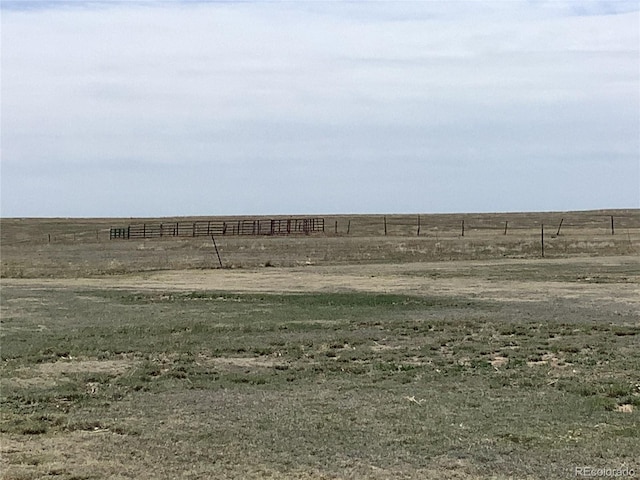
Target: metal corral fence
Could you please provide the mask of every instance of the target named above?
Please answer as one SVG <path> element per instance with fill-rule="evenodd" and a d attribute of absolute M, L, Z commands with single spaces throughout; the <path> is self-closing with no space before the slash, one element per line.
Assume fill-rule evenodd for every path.
<path fill-rule="evenodd" d="M 264 219 L 244 219 L 227 221 L 217 220 L 212 220 L 188 222 L 149 223 L 131 225 L 124 227 L 110 228 L 110 239 L 127 239 L 173 237 L 186 237 L 240 235 L 277 235 L 308 234 L 324 232 L 324 218 L 314 217 L 310 218 Z"/>

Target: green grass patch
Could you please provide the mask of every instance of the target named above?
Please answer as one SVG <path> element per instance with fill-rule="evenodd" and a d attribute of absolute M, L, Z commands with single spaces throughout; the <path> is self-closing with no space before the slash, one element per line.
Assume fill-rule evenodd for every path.
<path fill-rule="evenodd" d="M 58 437 L 85 432 L 119 436 L 122 450 L 112 441 L 109 455 L 123 455 L 168 442 L 198 465 L 255 463 L 281 472 L 295 465 L 337 476 L 350 461 L 358 475 L 366 478 L 372 464 L 386 471 L 418 473 L 436 461 L 465 459 L 474 475 L 486 468 L 503 476 L 556 478 L 567 465 L 585 458 L 603 458 L 612 463 L 631 456 L 640 441 L 638 422 L 640 355 L 633 326 L 617 324 L 614 312 L 592 312 L 558 304 L 550 314 L 547 303 L 507 304 L 469 299 L 347 292 L 308 294 L 237 294 L 225 292 L 145 293 L 141 292 L 4 289 L 2 299 L 29 311 L 2 333 L 2 433 L 13 438 Z M 177 470 L 180 459 L 158 459 Z M 619 412 L 622 405 L 636 407 L 628 413 Z"/>

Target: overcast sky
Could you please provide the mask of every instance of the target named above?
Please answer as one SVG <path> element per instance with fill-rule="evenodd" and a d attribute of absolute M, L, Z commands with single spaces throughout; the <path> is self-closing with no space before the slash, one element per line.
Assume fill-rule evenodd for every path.
<path fill-rule="evenodd" d="M 1 216 L 149 216 L 251 214 L 406 213 L 526 211 L 640 207 L 640 5 L 639 1 L 421 1 L 417 2 L 261 1 L 3 1 L 1 9 Z"/>

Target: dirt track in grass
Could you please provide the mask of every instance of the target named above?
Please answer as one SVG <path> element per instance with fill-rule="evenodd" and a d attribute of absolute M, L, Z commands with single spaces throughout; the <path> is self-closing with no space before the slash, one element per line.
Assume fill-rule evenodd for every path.
<path fill-rule="evenodd" d="M 26 279 L 3 279 L 1 284 L 6 285 L 53 288 L 80 287 L 148 291 L 215 291 L 281 293 L 290 292 L 330 292 L 353 291 L 394 293 L 442 296 L 459 295 L 498 301 L 542 301 L 557 298 L 573 298 L 585 301 L 595 300 L 634 307 L 640 306 L 640 257 L 614 257 L 519 260 L 468 261 L 400 264 L 335 266 L 313 266 L 289 268 L 226 269 L 166 271 L 94 278 Z M 541 269 L 545 270 L 544 275 L 538 275 Z M 554 272 L 550 281 L 549 269 Z"/>

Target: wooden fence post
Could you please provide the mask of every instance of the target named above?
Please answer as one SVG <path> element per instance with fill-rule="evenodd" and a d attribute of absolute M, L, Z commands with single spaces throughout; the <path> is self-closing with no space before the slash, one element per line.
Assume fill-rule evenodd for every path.
<path fill-rule="evenodd" d="M 544 250 L 544 224 L 541 224 L 541 255 L 543 259 L 545 255 Z"/>
<path fill-rule="evenodd" d="M 612 214 L 610 218 L 611 222 L 611 234 L 614 235 L 614 217 Z"/>
<path fill-rule="evenodd" d="M 386 216 L 383 217 L 384 223 L 384 234 L 386 237 L 387 233 L 387 223 Z"/>
<path fill-rule="evenodd" d="M 215 239 L 213 235 L 211 235 L 212 241 L 218 258 L 221 269 L 223 266 L 219 252 L 216 244 Z"/>
<path fill-rule="evenodd" d="M 348 220 L 347 235 L 351 234 L 350 233 L 350 228 L 351 220 Z"/>
<path fill-rule="evenodd" d="M 505 221 L 504 235 L 507 235 L 508 223 L 508 221 Z"/>
<path fill-rule="evenodd" d="M 464 237 L 465 231 L 465 223 L 463 218 L 461 228 L 461 236 Z"/>
<path fill-rule="evenodd" d="M 417 236 L 420 236 L 421 223 L 420 219 L 420 215 L 418 213 L 417 218 Z"/>
<path fill-rule="evenodd" d="M 562 218 L 558 228 L 557 233 L 556 235 L 558 236 L 560 235 L 560 231 L 564 220 L 564 218 Z"/>

